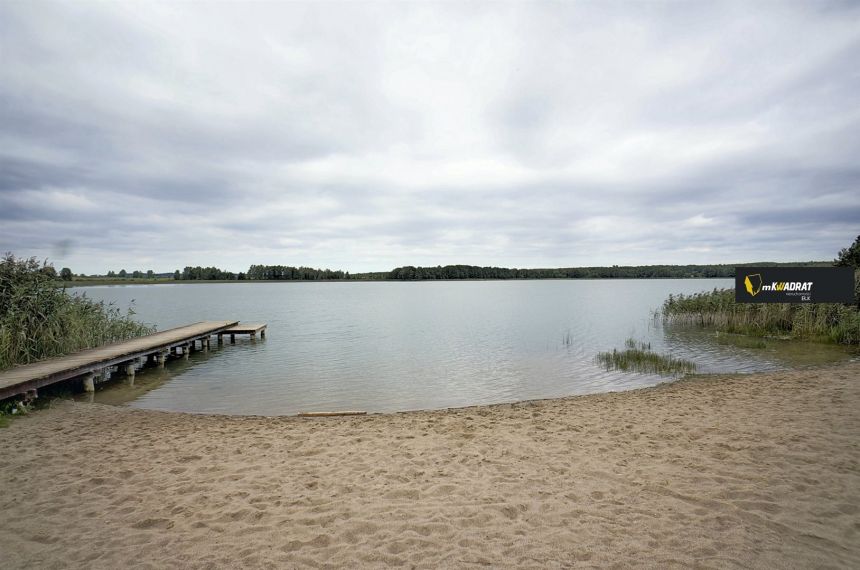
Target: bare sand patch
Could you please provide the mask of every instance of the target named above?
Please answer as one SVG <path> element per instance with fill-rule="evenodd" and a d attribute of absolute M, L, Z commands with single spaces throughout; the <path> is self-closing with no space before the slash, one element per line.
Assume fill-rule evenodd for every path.
<path fill-rule="evenodd" d="M 153 412 L 70 401 L 18 420 L 0 431 L 0 565 L 5 568 L 200 568 L 477 567 L 546 568 L 593 567 L 763 568 L 860 567 L 860 363 L 828 368 L 741 376 L 703 377 L 640 391 L 447 411 L 316 419 L 207 416 Z"/>

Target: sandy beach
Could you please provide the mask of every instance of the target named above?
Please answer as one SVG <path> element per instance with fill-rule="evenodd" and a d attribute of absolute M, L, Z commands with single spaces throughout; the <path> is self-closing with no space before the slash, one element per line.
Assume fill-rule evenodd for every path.
<path fill-rule="evenodd" d="M 205 416 L 144 411 L 67 401 L 15 421 L 0 433 L 0 550 L 3 568 L 336 568 L 340 567 L 495 568 L 647 567 L 660 568 L 860 568 L 860 362 L 836 367 L 745 376 L 700 377 L 639 391 L 445 411 L 318 419 Z"/>

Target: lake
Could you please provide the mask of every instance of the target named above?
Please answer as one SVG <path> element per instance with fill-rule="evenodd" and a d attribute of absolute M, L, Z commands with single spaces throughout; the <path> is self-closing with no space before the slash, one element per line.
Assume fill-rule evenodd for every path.
<path fill-rule="evenodd" d="M 607 371 L 594 360 L 598 352 L 623 347 L 627 338 L 650 343 L 653 350 L 694 361 L 701 372 L 749 372 L 832 362 L 850 358 L 851 353 L 839 347 L 771 340 L 763 350 L 719 344 L 713 332 L 665 327 L 652 314 L 669 294 L 690 293 L 734 285 L 730 279 L 600 280 L 241 283 L 78 287 L 69 291 L 134 309 L 139 320 L 157 325 L 160 330 L 204 320 L 236 320 L 268 323 L 267 339 L 254 341 L 239 336 L 236 343 L 193 354 L 189 361 L 173 361 L 162 371 L 151 367 L 140 372 L 131 388 L 118 381 L 95 393 L 96 401 L 124 404 L 139 408 L 192 412 L 265 415 L 347 409 L 379 412 L 456 407 L 630 389 L 657 384 L 667 379 L 656 375 Z"/>

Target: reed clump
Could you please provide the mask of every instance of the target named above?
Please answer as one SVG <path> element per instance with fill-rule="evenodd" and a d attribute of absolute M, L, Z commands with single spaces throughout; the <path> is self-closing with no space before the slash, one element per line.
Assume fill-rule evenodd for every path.
<path fill-rule="evenodd" d="M 151 333 L 156 329 L 133 320 L 133 311 L 121 312 L 117 307 L 94 301 L 83 295 L 71 295 L 55 286 L 53 268 L 32 258 L 20 260 L 8 252 L 0 261 L 0 369 L 28 363 Z"/>
<path fill-rule="evenodd" d="M 735 303 L 733 289 L 714 289 L 713 291 L 687 295 L 670 295 L 663 304 L 661 313 L 664 323 L 690 325 L 714 329 L 721 332 L 757 336 L 819 341 L 855 345 L 860 344 L 860 313 L 857 306 L 832 303 L 787 304 Z"/>
<path fill-rule="evenodd" d="M 625 342 L 625 347 L 630 350 L 649 351 L 651 350 L 651 344 L 647 342 L 637 341 L 633 338 L 628 338 Z"/>
<path fill-rule="evenodd" d="M 639 342 L 634 339 L 628 339 L 625 343 L 625 350 L 614 349 L 610 352 L 602 352 L 597 355 L 597 360 L 608 370 L 632 371 L 646 373 L 654 373 L 662 375 L 674 375 L 690 373 L 696 371 L 696 366 L 693 362 L 663 354 L 659 354 L 652 351 L 649 343 Z"/>

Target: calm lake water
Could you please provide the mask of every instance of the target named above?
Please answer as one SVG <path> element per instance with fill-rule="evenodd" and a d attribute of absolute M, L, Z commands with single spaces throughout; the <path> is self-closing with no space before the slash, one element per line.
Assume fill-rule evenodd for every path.
<path fill-rule="evenodd" d="M 131 388 L 118 381 L 97 392 L 95 400 L 149 409 L 234 414 L 282 415 L 306 411 L 354 409 L 378 412 L 454 407 L 630 389 L 655 384 L 667 379 L 654 375 L 607 371 L 594 361 L 597 352 L 623 347 L 627 338 L 650 342 L 653 350 L 693 360 L 702 372 L 750 372 L 849 359 L 850 353 L 837 347 L 772 340 L 765 349 L 747 349 L 718 343 L 713 333 L 662 327 L 651 315 L 670 293 L 690 293 L 734 285 L 732 279 L 705 280 L 593 280 L 295 283 L 201 284 L 72 288 L 71 292 L 133 308 L 140 320 L 157 325 L 160 330 L 199 321 L 228 319 L 268 323 L 268 338 L 254 342 L 242 337 L 206 353 L 194 353 L 188 361 L 172 361 L 163 372 L 149 367 L 139 374 Z"/>

